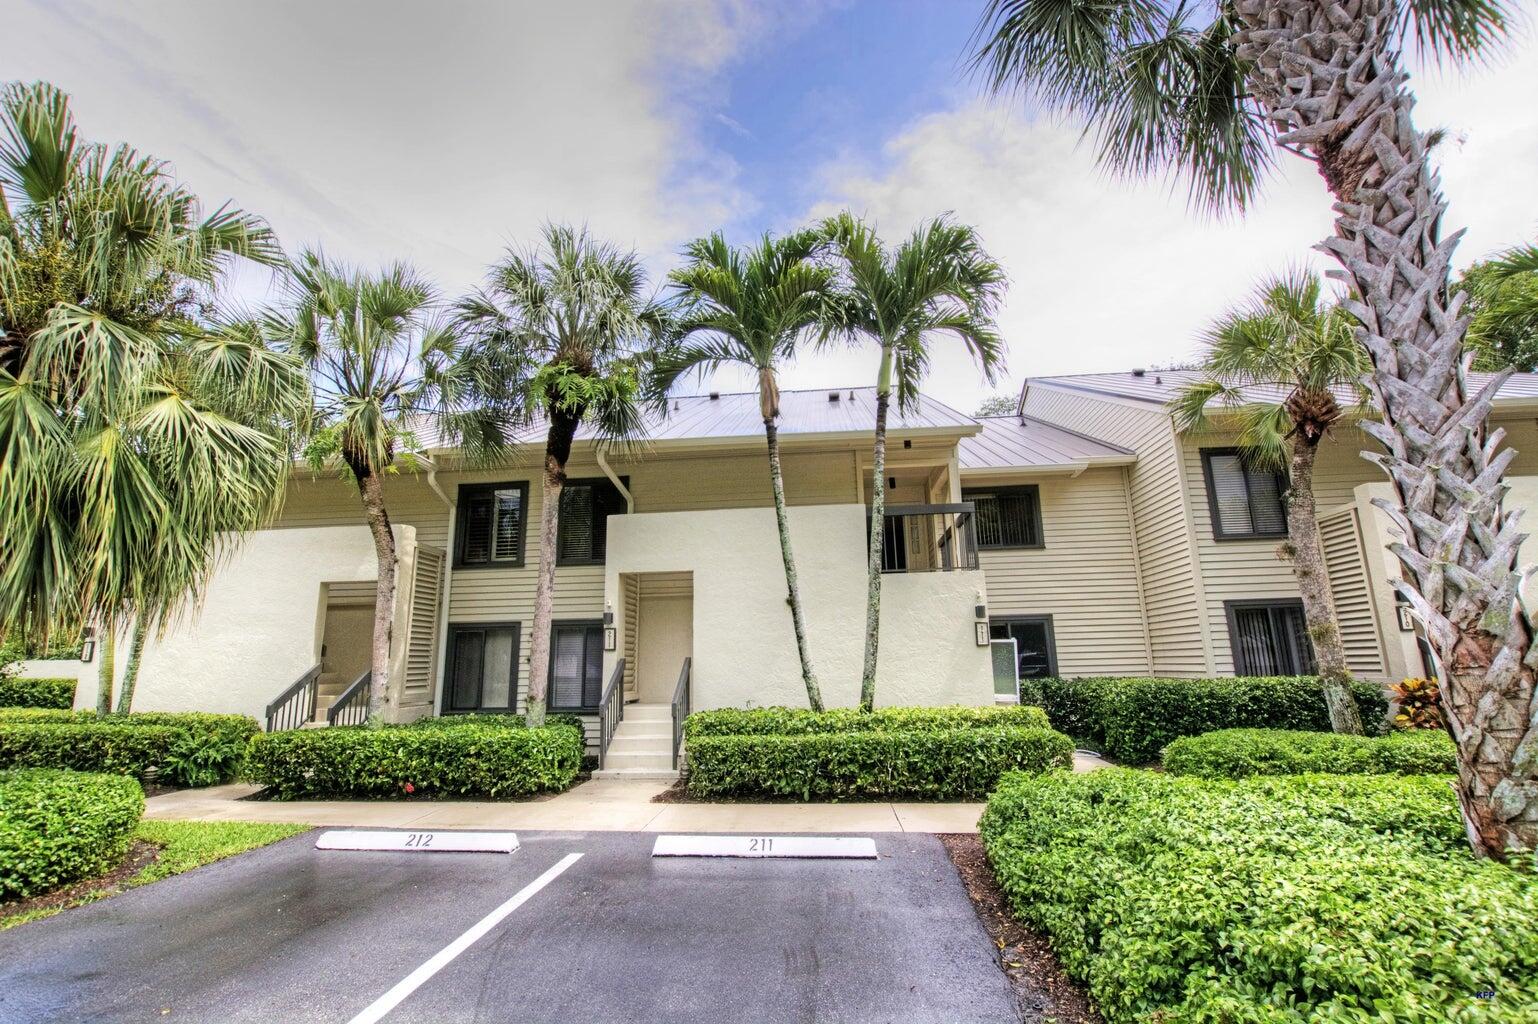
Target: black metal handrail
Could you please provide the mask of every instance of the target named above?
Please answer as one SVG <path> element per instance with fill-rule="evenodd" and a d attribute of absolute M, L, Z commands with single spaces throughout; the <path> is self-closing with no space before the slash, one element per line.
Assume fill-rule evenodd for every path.
<path fill-rule="evenodd" d="M 623 719 L 624 709 L 624 693 L 623 680 L 626 660 L 622 657 L 616 660 L 615 667 L 602 692 L 598 709 L 600 729 L 598 758 L 600 769 L 604 766 L 607 748 L 617 727 Z"/>
<path fill-rule="evenodd" d="M 948 571 L 979 568 L 974 502 L 962 503 L 893 505 L 885 507 L 882 540 L 882 572 L 901 572 Z"/>
<path fill-rule="evenodd" d="M 274 699 L 265 709 L 266 727 L 268 732 L 297 728 L 310 721 L 314 715 L 317 685 L 322 666 L 315 664 Z"/>
<path fill-rule="evenodd" d="M 683 725 L 690 712 L 691 698 L 691 671 L 692 657 L 686 657 L 683 662 L 679 679 L 674 692 L 672 703 L 673 736 L 672 755 L 672 764 L 674 771 L 678 770 L 679 758 L 683 735 Z"/>
<path fill-rule="evenodd" d="M 359 725 L 364 723 L 367 718 L 369 692 L 372 674 L 370 670 L 365 672 L 341 693 L 327 711 L 326 718 L 328 726 L 340 725 Z"/>

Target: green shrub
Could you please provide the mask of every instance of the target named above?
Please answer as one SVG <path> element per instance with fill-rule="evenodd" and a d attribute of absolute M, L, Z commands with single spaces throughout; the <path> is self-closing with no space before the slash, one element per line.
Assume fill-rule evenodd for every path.
<path fill-rule="evenodd" d="M 1210 778 L 1242 778 L 1255 775 L 1292 775 L 1310 773 L 1347 774 L 1427 774 L 1450 773 L 1456 770 L 1456 746 L 1446 733 L 1428 730 L 1400 733 L 1381 738 L 1313 732 L 1253 729 L 1229 729 L 1175 739 L 1162 753 L 1163 768 L 1173 774 Z"/>
<path fill-rule="evenodd" d="M 0 771 L 0 900 L 10 900 L 45 892 L 79 879 L 103 873 L 116 865 L 125 855 L 144 806 L 143 792 L 134 780 L 120 776 L 49 770 Z"/>
<path fill-rule="evenodd" d="M 1000 726 L 906 731 L 871 730 L 836 732 L 810 732 L 797 735 L 699 735 L 687 744 L 687 784 L 690 795 L 699 798 L 734 797 L 779 797 L 807 800 L 902 798 L 946 800 L 978 799 L 985 795 L 1005 772 L 1013 770 L 1040 771 L 1071 766 L 1073 745 L 1067 737 L 1043 727 Z"/>
<path fill-rule="evenodd" d="M 420 718 L 410 723 L 408 727 L 419 729 L 436 729 L 467 725 L 473 725 L 494 728 L 526 728 L 526 718 L 522 715 L 507 713 L 466 713 Z M 551 714 L 546 717 L 546 726 L 555 727 L 562 726 L 575 729 L 586 737 L 586 728 L 582 717 L 572 714 Z"/>
<path fill-rule="evenodd" d="M 709 736 L 736 735 L 799 735 L 864 731 L 891 731 L 918 732 L 1010 726 L 1033 728 L 1048 728 L 1047 718 L 1039 707 L 1005 705 L 997 706 L 887 707 L 866 713 L 854 708 L 838 708 L 820 712 L 800 708 L 772 707 L 749 709 L 727 708 L 693 713 L 685 722 L 685 735 L 689 740 Z"/>
<path fill-rule="evenodd" d="M 426 727 L 340 727 L 259 734 L 250 742 L 245 771 L 250 780 L 270 788 L 278 799 L 321 797 L 398 797 L 408 795 L 443 795 L 500 797 L 564 791 L 572 785 L 582 761 L 583 743 L 579 734 L 565 723 L 534 729 L 477 723 L 447 723 Z"/>
<path fill-rule="evenodd" d="M 56 725 L 60 727 L 107 726 L 174 730 L 178 734 L 163 748 L 150 739 L 138 744 L 115 740 L 116 733 L 90 732 L 83 741 L 89 749 L 79 756 L 99 759 L 85 763 L 53 763 L 31 760 L 26 763 L 40 766 L 127 773 L 142 777 L 151 769 L 157 770 L 164 781 L 183 786 L 208 786 L 228 780 L 236 776 L 250 739 L 260 730 L 255 720 L 248 716 L 197 712 L 138 712 L 127 715 L 97 716 L 94 711 L 46 711 L 38 709 L 0 709 L 0 737 L 16 726 Z M 143 751 L 142 758 L 129 762 L 121 761 L 129 748 Z M 50 751 L 58 746 L 51 738 L 43 744 Z"/>
<path fill-rule="evenodd" d="M 1328 731 L 1330 727 L 1320 682 L 1315 677 L 1245 677 L 1205 679 L 1095 677 L 1080 679 L 1043 681 L 1044 705 L 1054 728 L 1091 743 L 1112 759 L 1135 765 L 1154 763 L 1163 747 L 1178 737 L 1231 728 L 1250 728 Z M 1387 697 L 1377 684 L 1358 682 L 1351 685 L 1368 731 L 1382 732 L 1387 714 Z"/>
<path fill-rule="evenodd" d="M 1532 1021 L 1538 998 L 1538 877 L 1471 858 L 1453 794 L 1444 780 L 1427 776 L 1302 776 L 1212 781 L 1109 768 L 1089 774 L 1010 775 L 990 800 L 979 827 L 996 874 L 1014 914 L 1049 937 L 1066 971 L 1085 985 L 1109 1024 L 1368 1021 L 1413 1024 Z"/>
<path fill-rule="evenodd" d="M 0 676 L 0 708 L 70 709 L 73 705 L 77 680 L 65 678 L 34 678 Z"/>

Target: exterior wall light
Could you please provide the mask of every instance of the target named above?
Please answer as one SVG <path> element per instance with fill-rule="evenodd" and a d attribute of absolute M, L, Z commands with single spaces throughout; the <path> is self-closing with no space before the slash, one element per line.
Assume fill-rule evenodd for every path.
<path fill-rule="evenodd" d="M 976 621 L 974 625 L 976 645 L 980 647 L 988 647 L 991 641 L 986 605 L 982 600 L 980 591 L 977 596 L 977 602 L 974 607 Z"/>

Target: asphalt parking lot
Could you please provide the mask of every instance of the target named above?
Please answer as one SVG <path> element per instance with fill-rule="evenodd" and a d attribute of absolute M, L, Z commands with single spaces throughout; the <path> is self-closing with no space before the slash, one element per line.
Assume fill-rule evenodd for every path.
<path fill-rule="evenodd" d="M 0 1022 L 298 1022 L 414 1024 L 476 1022 L 937 1022 L 1014 1022 L 1015 1002 L 955 870 L 935 836 L 895 833 L 874 836 L 880 860 L 653 859 L 651 833 L 520 832 L 522 848 L 511 855 L 316 851 L 315 832 L 0 934 Z"/>

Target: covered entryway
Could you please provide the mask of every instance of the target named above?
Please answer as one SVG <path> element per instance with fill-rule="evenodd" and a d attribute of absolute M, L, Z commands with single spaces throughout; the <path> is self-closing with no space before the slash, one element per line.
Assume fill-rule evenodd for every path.
<path fill-rule="evenodd" d="M 602 776 L 656 777 L 676 775 L 674 705 L 681 687 L 689 687 L 687 667 L 693 654 L 693 572 L 621 573 L 618 581 L 624 612 L 621 627 L 625 677 L 625 702 L 620 720 L 602 753 Z M 677 714 L 685 715 L 690 707 L 686 691 Z"/>
<path fill-rule="evenodd" d="M 317 721 L 324 721 L 326 712 L 348 687 L 370 668 L 376 581 L 329 582 L 325 584 L 325 612 L 321 642 L 320 674 L 317 681 L 314 716 Z"/>

